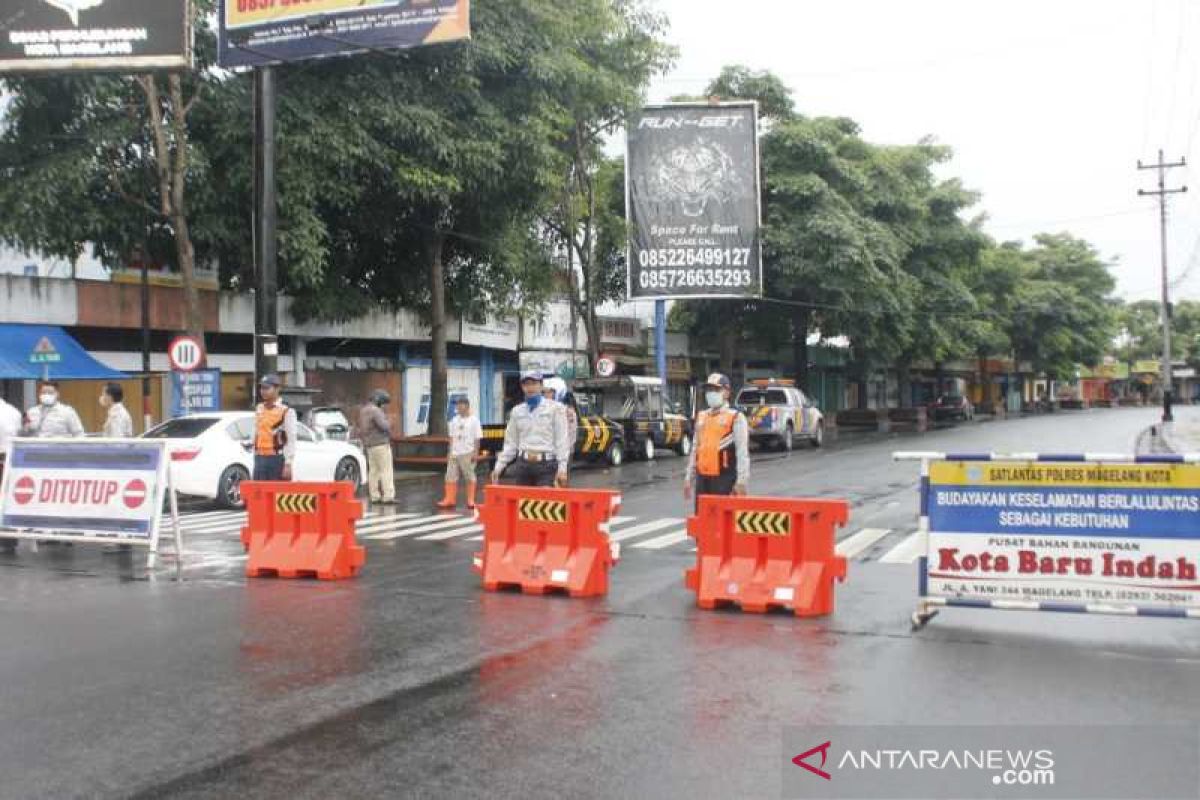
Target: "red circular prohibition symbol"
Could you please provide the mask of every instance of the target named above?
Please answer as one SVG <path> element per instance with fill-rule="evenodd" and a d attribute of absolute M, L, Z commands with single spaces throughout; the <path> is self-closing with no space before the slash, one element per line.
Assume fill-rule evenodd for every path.
<path fill-rule="evenodd" d="M 28 503 L 33 499 L 35 492 L 35 484 L 33 479 L 28 476 L 22 476 L 15 484 L 13 491 L 13 496 L 18 504 L 24 505 Z"/>
<path fill-rule="evenodd" d="M 123 493 L 123 499 L 125 506 L 131 509 L 140 507 L 145 502 L 147 495 L 147 488 L 145 483 L 140 479 L 134 479 L 125 486 Z"/>

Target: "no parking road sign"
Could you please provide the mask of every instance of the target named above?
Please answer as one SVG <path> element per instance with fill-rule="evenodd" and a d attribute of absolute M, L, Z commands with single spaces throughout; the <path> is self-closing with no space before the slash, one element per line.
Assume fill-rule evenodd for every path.
<path fill-rule="evenodd" d="M 168 357 L 172 369 L 183 372 L 189 372 L 197 369 L 204 364 L 204 353 L 203 344 L 194 337 L 190 336 L 179 336 L 172 340 L 168 348 Z"/>

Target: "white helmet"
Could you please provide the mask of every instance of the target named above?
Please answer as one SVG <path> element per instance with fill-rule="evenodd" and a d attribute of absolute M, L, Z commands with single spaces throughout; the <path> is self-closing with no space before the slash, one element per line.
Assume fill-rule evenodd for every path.
<path fill-rule="evenodd" d="M 554 376 L 543 380 L 543 391 L 554 391 L 553 399 L 561 403 L 568 392 L 568 387 L 564 379 L 558 376 Z"/>

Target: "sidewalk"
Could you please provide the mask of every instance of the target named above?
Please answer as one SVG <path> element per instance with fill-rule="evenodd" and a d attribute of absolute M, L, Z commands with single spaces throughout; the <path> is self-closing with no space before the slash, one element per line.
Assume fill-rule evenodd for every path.
<path fill-rule="evenodd" d="M 1151 426 L 1139 436 L 1137 448 L 1139 453 L 1152 454 L 1169 454 L 1200 453 L 1200 409 L 1188 407 L 1175 407 L 1174 412 L 1174 422 Z"/>

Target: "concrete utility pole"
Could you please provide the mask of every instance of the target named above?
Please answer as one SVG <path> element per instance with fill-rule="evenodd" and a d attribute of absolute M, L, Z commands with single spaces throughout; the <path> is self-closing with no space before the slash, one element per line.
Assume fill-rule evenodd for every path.
<path fill-rule="evenodd" d="M 254 69 L 255 197 L 254 242 L 256 277 L 255 334 L 255 383 L 250 389 L 250 408 L 257 402 L 257 385 L 264 375 L 277 372 L 278 356 L 277 289 L 277 243 L 276 154 L 276 83 L 273 66 L 261 66 Z"/>
<path fill-rule="evenodd" d="M 1187 185 L 1167 190 L 1165 183 L 1167 169 L 1186 166 L 1186 159 L 1182 157 L 1178 162 L 1164 162 L 1163 150 L 1159 148 L 1157 163 L 1144 165 L 1139 159 L 1136 166 L 1140 170 L 1156 169 L 1158 173 L 1158 189 L 1149 191 L 1139 189 L 1138 196 L 1155 196 L 1159 197 L 1160 217 L 1161 280 L 1161 315 L 1163 331 L 1163 355 L 1160 369 L 1163 388 L 1163 407 L 1162 422 L 1169 422 L 1173 421 L 1172 406 L 1172 395 L 1173 389 L 1169 294 L 1167 244 L 1167 221 L 1166 198 L 1170 194 L 1187 192 Z"/>

